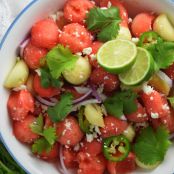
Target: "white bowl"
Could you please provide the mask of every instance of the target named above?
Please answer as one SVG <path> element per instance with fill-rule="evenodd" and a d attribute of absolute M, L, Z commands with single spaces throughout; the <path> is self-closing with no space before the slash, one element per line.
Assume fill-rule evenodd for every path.
<path fill-rule="evenodd" d="M 39 160 L 32 155 L 30 149 L 26 146 L 17 141 L 13 135 L 11 124 L 7 112 L 6 105 L 9 93 L 3 86 L 4 81 L 8 73 L 15 62 L 16 54 L 17 56 L 18 47 L 21 42 L 26 36 L 29 32 L 33 24 L 40 19 L 57 10 L 62 8 L 65 0 L 33 0 L 17 17 L 6 33 L 0 44 L 0 76 L 1 74 L 0 83 L 0 94 L 1 98 L 0 111 L 0 137 L 5 145 L 9 152 L 18 163 L 27 173 L 34 174 L 58 174 L 58 164 L 52 164 Z M 132 15 L 136 15 L 137 11 L 141 11 L 145 9 L 152 10 L 156 12 L 164 12 L 168 14 L 172 17 L 174 22 L 174 0 L 125 0 L 126 5 L 131 14 Z M 156 169 L 152 171 L 136 171 L 135 174 L 146 174 L 144 173 L 153 174 L 170 174 L 174 173 L 174 145 L 169 150 L 163 163 Z"/>

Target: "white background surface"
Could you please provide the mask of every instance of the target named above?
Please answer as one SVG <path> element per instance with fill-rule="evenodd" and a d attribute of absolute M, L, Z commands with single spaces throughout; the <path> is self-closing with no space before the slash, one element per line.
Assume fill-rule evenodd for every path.
<path fill-rule="evenodd" d="M 8 27 L 14 19 L 19 12 L 32 0 L 0 0 L 0 40 L 1 40 L 4 33 Z"/>

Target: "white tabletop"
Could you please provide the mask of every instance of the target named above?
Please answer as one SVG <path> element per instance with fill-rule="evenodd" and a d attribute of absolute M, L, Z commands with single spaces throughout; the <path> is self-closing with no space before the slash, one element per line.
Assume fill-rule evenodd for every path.
<path fill-rule="evenodd" d="M 0 40 L 2 39 L 3 35 L 16 16 L 31 0 L 0 0 Z"/>

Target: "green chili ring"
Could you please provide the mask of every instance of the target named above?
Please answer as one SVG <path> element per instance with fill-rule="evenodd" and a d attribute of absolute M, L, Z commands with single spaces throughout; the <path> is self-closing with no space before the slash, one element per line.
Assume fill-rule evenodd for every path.
<path fill-rule="evenodd" d="M 120 136 L 114 136 L 107 138 L 104 139 L 103 146 L 103 152 L 106 159 L 113 162 L 119 162 L 124 160 L 129 155 L 130 149 L 130 144 L 128 139 L 123 135 L 118 135 Z M 115 155 L 118 154 L 119 151 L 119 154 L 122 154 L 118 156 Z"/>
<path fill-rule="evenodd" d="M 154 44 L 151 42 L 156 41 L 159 39 L 160 39 L 160 37 L 156 32 L 152 31 L 150 31 L 143 33 L 140 37 L 140 39 L 138 43 L 138 46 L 142 47 L 146 45 L 145 42 L 146 41 L 150 42 L 148 43 L 150 44 Z"/>

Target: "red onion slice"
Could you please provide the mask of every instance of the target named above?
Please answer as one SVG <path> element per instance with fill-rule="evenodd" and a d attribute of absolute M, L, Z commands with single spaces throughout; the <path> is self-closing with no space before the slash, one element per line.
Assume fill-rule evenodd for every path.
<path fill-rule="evenodd" d="M 166 82 L 169 86 L 171 88 L 173 84 L 173 82 L 164 72 L 160 71 L 156 74 L 160 77 L 160 78 Z"/>
<path fill-rule="evenodd" d="M 86 87 L 77 87 L 77 86 L 73 88 L 80 94 L 85 94 L 91 90 L 90 88 Z"/>
<path fill-rule="evenodd" d="M 29 43 L 30 39 L 27 39 L 25 40 L 21 43 L 19 47 L 20 49 L 20 57 L 23 58 L 24 53 L 24 49 L 28 43 Z"/>
<path fill-rule="evenodd" d="M 75 100 L 73 100 L 73 104 L 79 103 L 80 102 L 87 98 L 89 95 L 90 97 L 90 95 L 92 92 L 92 90 L 89 90 L 86 94 L 79 98 Z"/>
<path fill-rule="evenodd" d="M 63 148 L 61 144 L 59 152 L 60 164 L 63 171 L 63 174 L 71 174 L 68 170 L 65 165 L 64 161 L 63 157 L 64 159 L 63 154 Z"/>
<path fill-rule="evenodd" d="M 36 99 L 41 103 L 47 106 L 55 106 L 57 104 L 55 102 L 51 102 L 39 96 L 36 96 Z"/>
<path fill-rule="evenodd" d="M 91 85 L 92 91 L 92 95 L 100 102 L 102 102 L 102 100 L 98 92 L 95 88 L 95 86 Z"/>
<path fill-rule="evenodd" d="M 91 104 L 102 103 L 96 99 L 88 99 L 90 100 L 86 100 L 79 103 L 73 106 L 72 111 L 77 111 L 79 107 L 80 108 L 82 106 L 84 106 L 88 104 Z"/>

